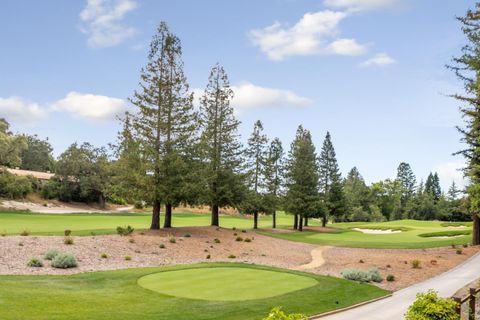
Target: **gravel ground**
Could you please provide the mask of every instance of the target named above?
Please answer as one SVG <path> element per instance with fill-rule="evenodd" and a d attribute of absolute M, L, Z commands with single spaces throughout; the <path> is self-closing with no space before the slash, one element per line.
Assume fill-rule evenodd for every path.
<path fill-rule="evenodd" d="M 320 267 L 309 271 L 321 274 L 339 276 L 342 270 L 346 268 L 353 268 L 363 270 L 367 270 L 371 268 L 378 268 L 381 274 L 385 279 L 388 274 L 395 275 L 395 281 L 391 282 L 384 281 L 378 285 L 383 288 L 394 291 L 407 287 L 433 277 L 450 269 L 464 261 L 476 253 L 480 251 L 480 247 L 476 247 L 462 248 L 458 245 L 457 248 L 446 247 L 442 248 L 422 249 L 370 249 L 348 248 L 333 247 L 324 251 L 323 254 L 326 263 Z M 420 260 L 420 268 L 416 269 L 412 267 L 411 260 Z M 461 248 L 462 254 L 455 252 Z"/>
<path fill-rule="evenodd" d="M 223 261 L 253 263 L 288 268 L 308 263 L 311 259 L 310 251 L 316 246 L 271 238 L 248 231 L 244 233 L 239 230 L 219 229 L 212 227 L 197 227 L 193 228 L 175 228 L 170 230 L 150 231 L 143 234 L 136 233 L 132 236 L 122 237 L 118 235 L 79 237 L 73 237 L 74 245 L 67 245 L 63 243 L 64 237 L 52 236 L 14 236 L 0 237 L 0 274 L 71 274 L 83 272 L 140 267 Z M 26 265 L 30 258 L 35 257 L 42 258 L 48 249 L 56 249 L 74 254 L 78 261 L 78 267 L 64 270 L 51 267 L 49 261 L 44 261 L 44 268 L 31 268 Z M 237 236 L 254 239 L 250 242 L 236 241 Z M 101 258 L 101 253 L 107 253 L 108 259 Z M 125 261 L 125 256 L 131 256 L 131 261 Z M 169 243 L 174 236 L 176 243 Z M 166 249 L 160 248 L 160 244 L 164 244 Z M 216 243 L 214 239 L 219 239 L 221 243 Z M 228 258 L 234 254 L 237 258 Z M 211 259 L 206 259 L 209 254 Z"/>

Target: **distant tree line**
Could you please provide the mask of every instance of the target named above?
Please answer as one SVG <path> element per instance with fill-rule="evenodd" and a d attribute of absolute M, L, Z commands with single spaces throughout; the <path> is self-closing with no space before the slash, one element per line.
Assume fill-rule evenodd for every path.
<path fill-rule="evenodd" d="M 16 135 L 10 132 L 7 121 L 0 121 L 0 165 L 34 170 L 55 172 L 54 178 L 42 186 L 41 191 L 44 198 L 57 198 L 64 201 L 98 202 L 103 207 L 106 202 L 147 204 L 152 206 L 151 229 L 160 229 L 162 207 L 164 211 L 163 228 L 172 227 L 173 208 L 183 205 L 208 205 L 211 209 L 211 225 L 218 226 L 220 222 L 220 208 L 233 207 L 241 213 L 253 216 L 253 227 L 257 229 L 259 215 L 272 215 L 272 227 L 276 227 L 276 212 L 281 210 L 291 214 L 293 227 L 301 231 L 313 219 L 321 219 L 324 226 L 329 222 L 358 221 L 378 221 L 399 219 L 446 220 L 465 220 L 471 217 L 469 200 L 454 183 L 447 192 L 441 190 L 438 175 L 432 172 L 424 182 L 418 182 L 409 164 L 403 162 L 399 165 L 396 179 L 390 179 L 367 185 L 357 168 L 352 168 L 345 177 L 341 176 L 331 135 L 327 131 L 321 150 L 317 153 L 310 131 L 300 125 L 287 153 L 278 138 L 266 137 L 262 121 L 256 121 L 246 145 L 242 145 L 238 130 L 240 123 L 236 118 L 231 103 L 234 93 L 230 86 L 226 71 L 219 63 L 212 67 L 197 108 L 184 71 L 180 39 L 162 22 L 152 40 L 146 66 L 140 71 L 140 81 L 130 100 L 134 109 L 122 117 L 122 128 L 118 135 L 117 143 L 108 148 L 97 148 L 88 143 L 72 145 L 55 160 L 48 140 L 42 140 L 36 136 Z M 0 175 L 0 195 L 4 196 L 9 193 L 2 193 L 1 175 L 8 176 L 5 172 Z"/>

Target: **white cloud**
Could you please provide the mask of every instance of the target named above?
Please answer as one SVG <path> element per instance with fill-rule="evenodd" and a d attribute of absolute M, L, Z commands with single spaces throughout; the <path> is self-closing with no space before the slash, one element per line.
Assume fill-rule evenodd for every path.
<path fill-rule="evenodd" d="M 72 91 L 66 95 L 66 97 L 52 104 L 51 110 L 57 112 L 68 112 L 77 118 L 84 118 L 90 120 L 110 120 L 122 113 L 126 110 L 126 104 L 124 100 L 100 95 L 88 94 L 84 94 Z"/>
<path fill-rule="evenodd" d="M 331 8 L 340 9 L 345 9 L 352 12 L 365 11 L 380 9 L 391 7 L 397 4 L 400 0 L 325 0 L 324 5 Z"/>
<path fill-rule="evenodd" d="M 361 67 L 381 66 L 385 66 L 396 63 L 396 60 L 391 57 L 386 53 L 380 53 L 367 60 L 360 64 Z"/>
<path fill-rule="evenodd" d="M 135 9 L 137 6 L 136 2 L 132 0 L 87 0 L 87 5 L 80 14 L 80 18 L 84 25 L 80 28 L 83 33 L 87 34 L 89 46 L 96 48 L 109 47 L 114 46 L 133 36 L 137 31 L 133 28 L 122 24 L 121 22 L 127 13 Z"/>
<path fill-rule="evenodd" d="M 297 95 L 297 94 L 289 90 L 285 90 L 265 87 L 255 85 L 249 82 L 245 82 L 231 87 L 234 92 L 234 97 L 232 100 L 231 105 L 235 108 L 235 112 L 239 113 L 245 110 L 258 108 L 279 107 L 306 107 L 314 103 L 311 99 Z M 201 89 L 194 89 L 194 95 L 197 100 L 203 95 L 204 91 Z"/>
<path fill-rule="evenodd" d="M 256 46 L 272 60 L 282 60 L 290 56 L 303 56 L 325 54 L 350 55 L 359 55 L 365 53 L 368 49 L 363 45 L 359 44 L 353 39 L 344 39 L 336 37 L 339 33 L 338 28 L 339 23 L 347 17 L 347 13 L 337 11 L 326 10 L 313 13 L 307 13 L 292 27 L 285 26 L 278 22 L 262 29 L 251 30 L 249 34 L 252 43 Z"/>
<path fill-rule="evenodd" d="M 464 187 L 466 184 L 466 180 L 461 169 L 465 167 L 465 164 L 460 162 L 445 162 L 438 165 L 434 167 L 433 172 L 437 172 L 444 191 L 445 192 L 454 180 L 458 187 Z"/>
<path fill-rule="evenodd" d="M 29 124 L 38 120 L 40 120 L 46 117 L 48 113 L 47 110 L 36 103 L 28 102 L 23 99 L 19 97 L 15 97 L 3 98 L 0 97 L 0 118 L 4 118 L 8 121 L 22 122 L 23 123 Z"/>

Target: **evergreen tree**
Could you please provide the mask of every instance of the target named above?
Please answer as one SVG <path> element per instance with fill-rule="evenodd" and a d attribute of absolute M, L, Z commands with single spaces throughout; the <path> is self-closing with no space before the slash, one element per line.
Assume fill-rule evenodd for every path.
<path fill-rule="evenodd" d="M 357 168 L 353 167 L 348 173 L 344 183 L 344 190 L 345 196 L 349 209 L 358 208 L 363 211 L 368 210 L 368 189 L 363 178 Z"/>
<path fill-rule="evenodd" d="M 416 178 L 409 164 L 402 161 L 398 167 L 397 172 L 397 179 L 400 183 L 402 188 L 402 201 L 405 205 L 407 201 L 411 199 L 415 192 Z"/>
<path fill-rule="evenodd" d="M 182 52 L 180 40 L 170 32 L 166 23 L 162 22 L 152 40 L 147 65 L 141 72 L 140 89 L 135 92 L 131 102 L 139 109 L 132 122 L 141 145 L 140 150 L 144 152 L 143 159 L 147 165 L 147 170 L 153 173 L 151 181 L 153 188 L 152 192 L 153 208 L 151 229 L 158 229 L 160 225 L 160 207 L 163 200 L 166 208 L 164 227 L 171 227 L 171 219 L 172 207 L 185 200 L 185 188 L 188 183 L 190 167 L 188 161 L 192 158 L 190 154 L 196 138 L 196 115 L 193 108 L 193 94 L 189 92 L 189 88 L 183 71 Z"/>
<path fill-rule="evenodd" d="M 266 161 L 265 170 L 266 187 L 268 204 L 269 204 L 272 211 L 272 227 L 276 229 L 276 210 L 279 202 L 279 198 L 283 182 L 284 170 L 284 153 L 281 141 L 277 138 L 271 140 Z"/>
<path fill-rule="evenodd" d="M 458 57 L 454 58 L 452 65 L 448 67 L 454 71 L 457 76 L 464 84 L 464 94 L 457 94 L 452 96 L 459 101 L 462 105 L 460 110 L 465 120 L 465 128 L 457 128 L 463 136 L 462 141 L 467 145 L 466 149 L 457 152 L 466 158 L 467 164 L 465 171 L 471 182 L 466 191 L 470 198 L 470 207 L 473 218 L 473 245 L 480 245 L 480 144 L 477 142 L 480 141 L 480 31 L 480 3 L 476 3 L 474 10 L 468 10 L 465 16 L 457 18 L 462 25 L 462 30 L 467 39 L 467 43 L 462 49 L 462 54 Z"/>
<path fill-rule="evenodd" d="M 426 193 L 431 196 L 434 202 L 437 202 L 440 198 L 442 194 L 439 178 L 437 173 L 432 174 L 431 172 L 427 178 L 425 185 L 425 193 Z"/>
<path fill-rule="evenodd" d="M 211 71 L 208 84 L 201 99 L 201 105 L 200 118 L 202 127 L 201 144 L 202 157 L 205 165 L 203 177 L 206 181 L 206 202 L 210 204 L 212 212 L 211 226 L 219 226 L 219 207 L 228 206 L 237 206 L 241 201 L 244 195 L 242 177 L 240 173 L 241 155 L 242 151 L 237 132 L 240 122 L 235 118 L 233 107 L 229 104 L 233 96 L 233 91 L 230 87 L 227 75 L 223 67 L 217 64 Z"/>
<path fill-rule="evenodd" d="M 317 157 L 314 146 L 312 141 L 310 132 L 299 125 L 294 141 L 292 142 L 288 157 L 287 168 L 287 180 L 286 184 L 287 190 L 285 200 L 285 207 L 286 211 L 294 215 L 294 229 L 296 224 L 301 232 L 303 229 L 303 219 L 306 217 L 315 217 L 322 213 L 318 190 L 318 180 L 319 182 Z"/>
<path fill-rule="evenodd" d="M 334 148 L 331 139 L 330 133 L 327 132 L 322 148 L 319 161 L 319 179 L 320 193 L 322 194 L 323 198 L 327 205 L 328 209 L 328 214 L 335 214 L 337 218 L 344 214 L 345 204 L 345 198 L 343 194 L 343 186 L 341 180 L 341 176 L 338 165 Z M 327 220 L 327 215 L 324 215 L 322 223 L 325 227 Z M 334 185 L 334 194 L 330 193 Z"/>
<path fill-rule="evenodd" d="M 255 122 L 253 131 L 248 141 L 248 146 L 246 151 L 246 155 L 248 160 L 247 169 L 247 174 L 249 187 L 249 191 L 243 205 L 243 208 L 246 213 L 250 213 L 254 215 L 254 229 L 257 229 L 258 225 L 258 213 L 268 213 L 269 211 L 264 200 L 265 181 L 265 166 L 267 155 L 267 146 L 268 140 L 265 134 L 263 134 L 263 123 L 259 120 Z"/>
<path fill-rule="evenodd" d="M 460 194 L 462 193 L 460 189 L 457 188 L 455 181 L 452 181 L 452 183 L 447 193 L 448 198 L 446 198 L 450 201 L 454 201 L 458 199 Z"/>

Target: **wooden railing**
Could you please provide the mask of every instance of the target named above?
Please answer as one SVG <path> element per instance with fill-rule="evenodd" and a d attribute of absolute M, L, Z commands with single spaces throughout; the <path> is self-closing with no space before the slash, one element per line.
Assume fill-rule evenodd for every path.
<path fill-rule="evenodd" d="M 480 290 L 480 288 L 469 288 L 469 293 L 466 297 L 462 298 L 458 297 L 453 297 L 452 299 L 457 302 L 457 311 L 460 316 L 460 319 L 462 319 L 462 304 L 463 306 L 466 302 L 467 303 L 469 308 L 466 314 L 468 315 L 466 319 L 470 320 L 474 320 L 478 319 L 477 316 L 477 311 L 478 311 L 476 307 L 478 299 L 477 295 L 479 294 Z"/>

